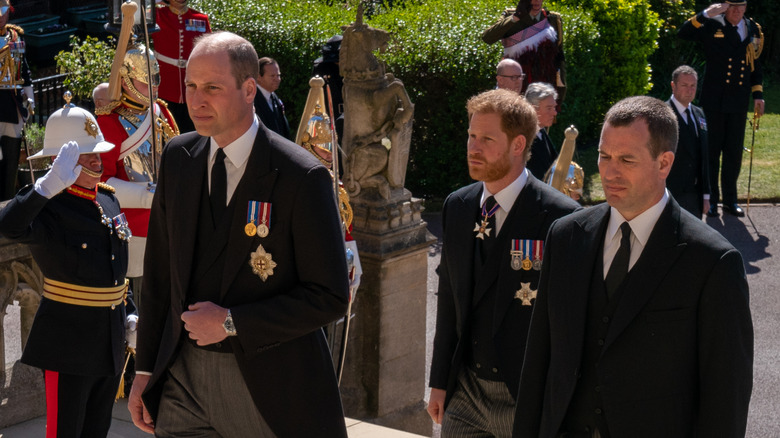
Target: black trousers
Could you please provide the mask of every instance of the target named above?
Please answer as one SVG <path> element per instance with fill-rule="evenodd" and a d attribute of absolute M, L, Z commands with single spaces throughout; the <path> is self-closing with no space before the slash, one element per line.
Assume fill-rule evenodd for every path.
<path fill-rule="evenodd" d="M 45 370 L 47 417 L 46 438 L 105 438 L 108 434 L 110 428 L 114 403 L 121 376 L 80 376 Z"/>
<path fill-rule="evenodd" d="M 709 166 L 711 193 L 710 205 L 717 205 L 720 200 L 721 191 L 724 205 L 737 203 L 737 182 L 741 167 L 746 125 L 746 113 L 725 113 L 705 109 L 708 129 Z M 720 191 L 719 188 L 719 169 L 720 171 Z"/>

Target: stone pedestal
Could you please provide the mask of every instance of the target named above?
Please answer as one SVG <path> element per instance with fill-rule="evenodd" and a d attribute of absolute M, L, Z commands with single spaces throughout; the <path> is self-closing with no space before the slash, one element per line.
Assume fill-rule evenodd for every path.
<path fill-rule="evenodd" d="M 346 416 L 365 419 L 373 423 L 429 436 L 431 429 L 430 419 L 424 408 L 425 379 L 427 252 L 434 238 L 427 232 L 426 223 L 421 219 L 422 201 L 412 197 L 406 189 L 397 189 L 389 201 L 378 195 L 372 199 L 365 196 L 353 201 L 355 216 L 352 234 L 357 242 L 363 271 L 361 283 L 353 308 L 349 340 L 341 387 Z"/>

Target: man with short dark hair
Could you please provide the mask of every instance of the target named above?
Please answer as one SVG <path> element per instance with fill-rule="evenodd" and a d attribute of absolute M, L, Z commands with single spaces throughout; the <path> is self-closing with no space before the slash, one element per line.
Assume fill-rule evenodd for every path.
<path fill-rule="evenodd" d="M 664 185 L 673 163 L 677 139 L 677 120 L 670 106 L 657 99 L 640 95 L 617 102 L 605 116 L 599 147 L 599 169 L 607 202 L 564 217 L 553 224 L 546 240 L 544 263 L 518 392 L 513 437 L 530 438 L 584 437 L 591 438 L 627 437 L 638 438 L 677 437 L 744 437 L 752 387 L 753 333 L 747 284 L 742 256 L 724 237 L 695 217 L 684 213 Z"/>
<path fill-rule="evenodd" d="M 135 377 L 128 404 L 135 425 L 159 437 L 203 436 L 216 437 L 346 437 L 346 429 L 332 359 L 321 327 L 345 315 L 349 296 L 345 247 L 330 174 L 310 153 L 271 132 L 258 121 L 253 109 L 258 68 L 257 54 L 248 40 L 228 32 L 218 32 L 199 37 L 187 64 L 186 78 L 188 107 L 197 131 L 177 136 L 163 150 L 160 175 L 152 207 L 144 270 L 143 323 L 140 327 Z"/>
<path fill-rule="evenodd" d="M 443 207 L 443 246 L 440 264 L 436 329 L 430 375 L 430 400 L 427 409 L 434 422 L 442 424 L 442 437 L 510 436 L 514 406 L 532 308 L 536 295 L 546 232 L 553 221 L 579 208 L 578 204 L 534 177 L 524 167 L 530 155 L 529 145 L 537 130 L 536 114 L 523 97 L 513 91 L 497 89 L 485 92 L 471 98 L 467 104 L 470 123 L 467 156 L 470 176 L 478 182 L 462 188 L 449 195 Z"/>
<path fill-rule="evenodd" d="M 507 58 L 500 61 L 497 66 L 497 74 L 496 78 L 497 84 L 497 88 L 502 89 L 508 89 L 520 93 L 523 88 L 523 81 L 525 76 L 522 67 L 515 60 Z"/>
<path fill-rule="evenodd" d="M 677 119 L 679 136 L 674 162 L 665 184 L 681 207 L 700 219 L 703 213 L 709 209 L 710 197 L 708 163 L 707 132 L 708 128 L 703 110 L 691 103 L 696 96 L 698 75 L 692 67 L 685 65 L 679 67 L 673 71 L 671 85 L 673 95 L 667 102 L 674 111 Z"/>
<path fill-rule="evenodd" d="M 737 203 L 737 182 L 741 167 L 746 124 L 745 117 L 752 94 L 755 115 L 760 118 L 764 112 L 762 60 L 760 56 L 763 48 L 764 38 L 760 25 L 750 18 L 744 16 L 747 2 L 743 0 L 728 0 L 723 3 L 715 3 L 683 24 L 679 32 L 680 38 L 700 42 L 706 62 L 700 102 L 706 115 L 708 126 L 709 171 L 711 198 L 708 216 L 717 216 L 721 189 L 723 211 L 736 216 L 744 216 L 744 211 Z"/>
<path fill-rule="evenodd" d="M 279 134 L 287 139 L 290 139 L 290 129 L 288 121 L 286 117 L 284 105 L 275 92 L 278 89 L 281 82 L 281 75 L 278 63 L 273 59 L 269 57 L 263 57 L 258 60 L 259 72 L 257 79 L 257 91 L 254 102 L 255 110 L 263 124 L 271 130 Z"/>

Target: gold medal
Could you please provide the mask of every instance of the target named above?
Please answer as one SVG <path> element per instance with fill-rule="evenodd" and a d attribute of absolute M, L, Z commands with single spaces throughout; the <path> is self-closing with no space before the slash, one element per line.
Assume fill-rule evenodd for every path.
<path fill-rule="evenodd" d="M 257 227 L 257 235 L 263 238 L 268 236 L 269 232 L 269 230 L 267 226 L 263 223 Z"/>
<path fill-rule="evenodd" d="M 255 225 L 252 223 L 247 223 L 245 227 L 245 231 L 246 235 L 251 237 L 255 235 L 257 233 L 257 229 Z"/>

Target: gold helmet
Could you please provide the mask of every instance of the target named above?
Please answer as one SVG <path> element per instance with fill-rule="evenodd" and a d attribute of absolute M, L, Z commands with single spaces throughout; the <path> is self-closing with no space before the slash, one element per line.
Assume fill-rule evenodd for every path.
<path fill-rule="evenodd" d="M 142 109 L 149 106 L 151 102 L 149 96 L 142 93 L 132 84 L 134 79 L 144 84 L 154 86 L 158 86 L 160 82 L 160 78 L 159 65 L 152 51 L 148 49 L 148 56 L 151 63 L 151 79 L 149 75 L 149 70 L 147 66 L 147 48 L 143 45 L 139 43 L 133 42 L 125 55 L 120 71 L 120 75 L 123 86 L 123 100 L 127 104 L 138 103 Z"/>

